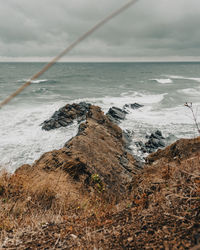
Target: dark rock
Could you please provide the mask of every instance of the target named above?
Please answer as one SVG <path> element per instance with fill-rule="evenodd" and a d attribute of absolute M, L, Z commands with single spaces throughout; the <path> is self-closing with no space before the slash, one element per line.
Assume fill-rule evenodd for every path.
<path fill-rule="evenodd" d="M 68 123 L 64 120 L 59 120 L 59 124 L 63 127 L 65 127 L 69 125 L 71 123 Z"/>
<path fill-rule="evenodd" d="M 62 127 L 66 127 L 73 123 L 74 120 L 76 120 L 80 123 L 82 121 L 86 119 L 86 115 L 90 108 L 91 104 L 83 102 L 78 103 L 80 104 L 67 104 L 66 106 L 62 107 L 57 111 L 55 111 L 51 118 L 45 121 L 41 124 L 42 128 L 43 129 L 49 131 L 49 130 L 58 128 Z"/>
<path fill-rule="evenodd" d="M 151 133 L 150 137 L 149 135 L 146 135 L 145 138 L 148 139 L 145 144 L 141 141 L 135 142 L 135 145 L 144 153 L 152 153 L 156 151 L 157 149 L 165 147 L 164 137 L 163 136 L 161 131 L 159 130 L 155 131 L 157 132 Z"/>
<path fill-rule="evenodd" d="M 159 143 L 159 147 L 165 147 L 166 146 L 164 141 L 163 140 L 159 140 L 158 145 Z"/>
<path fill-rule="evenodd" d="M 142 146 L 140 150 L 144 153 L 147 153 L 147 148 L 144 146 Z"/>
<path fill-rule="evenodd" d="M 162 132 L 159 130 L 158 130 L 154 133 L 160 137 L 162 137 Z"/>
<path fill-rule="evenodd" d="M 199 155 L 200 151 L 200 137 L 198 137 L 194 139 L 181 139 L 172 144 L 164 149 L 158 151 L 148 156 L 149 157 L 145 160 L 150 163 L 150 164 L 156 161 L 160 161 L 163 165 L 163 162 L 171 162 L 183 160 L 190 157 L 195 154 Z"/>
<path fill-rule="evenodd" d="M 139 103 L 135 103 L 131 104 L 125 104 L 123 108 L 126 109 L 124 108 L 138 109 L 144 106 L 145 105 L 137 104 Z"/>
<path fill-rule="evenodd" d="M 59 122 L 55 122 L 54 126 L 56 127 L 54 128 L 60 128 L 62 126 Z M 49 130 L 50 130 L 50 129 L 49 128 Z"/>
<path fill-rule="evenodd" d="M 160 139 L 164 139 L 164 137 L 162 135 L 161 131 L 157 130 L 156 132 L 151 134 L 150 137 L 150 138 L 154 138 L 160 140 Z"/>
<path fill-rule="evenodd" d="M 134 143 L 136 144 L 135 145 L 138 147 L 144 147 L 145 145 L 142 141 L 138 141 Z"/>
<path fill-rule="evenodd" d="M 158 148 L 159 146 L 159 140 L 157 139 L 151 139 L 150 142 L 152 146 L 153 144 L 154 148 Z"/>
<path fill-rule="evenodd" d="M 107 115 L 107 116 L 111 121 L 115 123 L 119 123 L 120 120 L 124 120 L 127 113 L 126 111 L 121 109 L 117 107 L 114 107 L 110 108 L 106 115 Z"/>

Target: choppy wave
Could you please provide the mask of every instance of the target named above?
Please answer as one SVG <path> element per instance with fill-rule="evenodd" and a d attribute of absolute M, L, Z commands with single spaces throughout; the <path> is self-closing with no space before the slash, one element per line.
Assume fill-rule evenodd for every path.
<path fill-rule="evenodd" d="M 178 90 L 178 93 L 182 93 L 189 96 L 196 97 L 200 97 L 200 88 L 188 88 L 184 89 Z"/>
<path fill-rule="evenodd" d="M 31 164 L 37 159 L 45 152 L 46 152 L 63 147 L 64 143 L 77 133 L 77 124 L 75 123 L 66 129 L 64 128 L 59 129 L 47 132 L 42 130 L 40 125 L 43 121 L 51 116 L 53 112 L 59 108 L 61 104 L 57 103 L 56 105 L 44 105 L 36 107 L 16 107 L 12 109 L 2 109 L 0 115 L 1 122 L 0 125 L 0 136 L 1 140 L 0 147 L 0 166 L 5 167 L 8 171 L 12 172 L 21 165 L 26 163 Z"/>
<path fill-rule="evenodd" d="M 56 83 L 56 81 L 54 80 L 43 79 L 40 79 L 36 80 L 31 80 L 31 82 L 36 84 L 43 83 L 47 83 L 45 82 L 52 83 Z M 23 80 L 19 80 L 16 82 L 20 82 L 24 83 L 28 81 L 30 81 L 30 79 L 21 79 Z"/>
<path fill-rule="evenodd" d="M 167 94 L 168 93 L 156 94 L 147 94 L 134 91 L 128 91 L 130 92 L 125 92 L 120 95 L 121 96 L 116 97 L 110 96 L 106 96 L 102 98 L 83 98 L 74 100 L 74 102 L 77 102 L 84 101 L 92 103 L 92 104 L 100 106 L 103 110 L 105 112 L 107 112 L 110 107 L 115 106 L 119 107 L 120 108 L 124 108 L 122 107 L 126 104 L 136 103 L 135 102 L 139 103 L 143 105 L 148 105 L 153 106 L 157 105 L 162 102 L 162 101 L 165 97 Z"/>
<path fill-rule="evenodd" d="M 54 112 L 56 110 L 66 104 L 63 100 L 54 104 L 46 104 L 44 103 L 37 106 L 19 106 L 15 107 L 11 106 L 1 110 L 0 117 L 0 136 L 1 140 L 0 149 L 0 166 L 4 166 L 11 172 L 21 165 L 27 163 L 32 163 L 37 159 L 45 152 L 63 147 L 64 143 L 69 140 L 72 136 L 76 135 L 78 126 L 76 123 L 67 128 L 62 128 L 50 131 L 43 131 L 39 125 L 45 120 L 49 118 Z M 193 132 L 193 121 L 188 110 L 183 106 L 166 109 L 161 109 L 160 104 L 166 96 L 166 93 L 160 94 L 141 93 L 136 91 L 129 91 L 131 92 L 122 93 L 120 96 L 116 97 L 109 96 L 101 98 L 89 98 L 72 100 L 75 102 L 86 101 L 100 106 L 106 113 L 111 106 L 123 107 L 123 105 L 137 102 L 145 106 L 137 110 L 129 110 L 129 113 L 124 121 L 119 125 L 124 129 L 129 129 L 134 131 L 134 140 L 144 138 L 146 133 L 151 132 L 155 129 L 161 129 L 166 137 L 171 133 L 178 137 L 190 137 Z"/>
<path fill-rule="evenodd" d="M 166 79 L 149 79 L 152 81 L 156 81 L 158 83 L 165 84 L 169 84 L 174 82 L 170 79 L 168 78 Z"/>
<path fill-rule="evenodd" d="M 171 79 L 175 79 L 180 80 L 178 79 L 182 80 L 180 79 L 185 80 L 190 80 L 198 82 L 200 82 L 200 78 L 196 77 L 189 77 L 174 75 L 166 75 L 166 77 L 169 77 Z"/>
<path fill-rule="evenodd" d="M 106 113 L 110 107 L 115 106 L 122 108 L 125 104 L 138 103 L 144 105 L 143 107 L 135 110 L 129 109 L 126 118 L 120 125 L 122 129 L 130 129 L 133 133 L 133 140 L 141 140 L 145 138 L 145 134 L 160 128 L 166 138 L 172 134 L 172 138 L 188 137 L 192 137 L 196 135 L 195 128 L 190 110 L 183 105 L 186 98 L 189 102 L 193 102 L 195 112 L 200 105 L 199 100 L 200 90 L 197 86 L 200 81 L 198 69 L 189 66 L 182 68 L 167 64 L 159 65 L 142 64 L 135 68 L 135 64 L 107 64 L 103 65 L 83 64 L 73 64 L 69 65 L 59 64 L 53 68 L 54 72 L 49 72 L 41 79 L 32 81 L 34 83 L 28 91 L 25 91 L 7 106 L 0 111 L 0 166 L 7 167 L 8 170 L 13 171 L 22 164 L 27 163 L 32 163 L 37 159 L 45 152 L 62 147 L 66 141 L 76 134 L 78 125 L 74 124 L 67 128 L 62 128 L 51 131 L 43 131 L 39 125 L 53 114 L 54 111 L 68 103 L 84 101 L 100 106 Z M 5 72 L 1 68 L 1 80 L 5 83 L 1 84 L 1 92 L 2 98 L 9 93 L 16 87 L 16 76 L 22 84 L 27 81 L 26 77 L 30 68 L 18 65 L 16 72 L 19 73 L 12 76 L 9 71 Z M 35 64 L 31 64 L 32 70 L 38 69 Z M 198 123 L 200 118 L 200 113 L 197 113 Z M 185 77 L 180 75 L 185 73 Z"/>

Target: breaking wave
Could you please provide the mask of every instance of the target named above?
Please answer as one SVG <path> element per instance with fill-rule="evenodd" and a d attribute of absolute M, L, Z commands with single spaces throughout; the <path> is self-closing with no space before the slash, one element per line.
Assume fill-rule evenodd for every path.
<path fill-rule="evenodd" d="M 174 75 L 167 75 L 165 76 L 171 78 L 169 79 L 182 80 L 190 80 L 198 82 L 200 82 L 200 78 L 196 77 L 189 77 Z"/>
<path fill-rule="evenodd" d="M 158 83 L 165 84 L 169 84 L 174 82 L 172 80 L 168 78 L 169 79 L 149 79 L 152 81 L 156 81 Z"/>
<path fill-rule="evenodd" d="M 48 83 L 46 82 L 51 83 L 56 83 L 56 81 L 54 80 L 42 79 L 38 79 L 40 80 L 32 80 L 31 82 L 35 84 L 44 83 Z M 16 81 L 18 82 L 25 83 L 26 82 L 30 80 L 31 79 L 23 79 L 21 80 Z"/>

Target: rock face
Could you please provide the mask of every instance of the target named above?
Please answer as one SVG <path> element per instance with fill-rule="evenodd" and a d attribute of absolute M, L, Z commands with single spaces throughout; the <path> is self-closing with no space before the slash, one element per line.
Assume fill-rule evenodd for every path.
<path fill-rule="evenodd" d="M 125 119 L 126 114 L 128 114 L 128 111 L 126 111 L 126 108 L 137 109 L 142 107 L 144 106 L 137 103 L 132 103 L 134 104 L 125 104 L 123 107 L 123 109 L 116 107 L 111 107 L 107 113 L 108 114 L 106 114 L 109 119 L 113 122 L 118 124 L 121 121 Z"/>
<path fill-rule="evenodd" d="M 159 130 L 158 130 L 155 132 L 150 134 L 152 135 L 145 137 L 149 140 L 145 143 L 144 143 L 141 141 L 139 141 L 135 143 L 137 147 L 139 147 L 142 152 L 145 153 L 151 153 L 155 152 L 158 148 L 163 148 L 165 147 L 165 143 L 164 138 L 161 131 Z"/>
<path fill-rule="evenodd" d="M 88 111 L 91 104 L 83 102 L 78 103 L 80 104 L 68 104 L 57 111 L 55 112 L 51 118 L 45 121 L 40 125 L 42 125 L 42 129 L 49 131 L 50 130 L 58 128 L 63 127 L 69 126 L 74 120 L 78 120 L 76 121 L 80 122 L 86 119 L 86 114 Z"/>
<path fill-rule="evenodd" d="M 122 120 L 124 120 L 127 113 L 126 111 L 117 107 L 113 107 L 111 108 L 110 108 L 106 115 L 107 115 L 107 116 L 111 121 L 115 123 L 119 123 Z"/>
<path fill-rule="evenodd" d="M 75 119 L 79 122 L 83 121 L 86 119 L 86 115 L 91 105 L 90 103 L 82 102 L 78 103 L 80 104 L 68 104 L 61 108 L 53 114 L 51 118 L 47 120 L 46 120 L 41 124 L 42 128 L 43 129 L 48 131 L 54 129 L 62 127 L 66 127 L 70 125 Z M 126 114 L 129 113 L 124 109 L 127 108 L 137 109 L 144 106 L 137 103 L 132 103 L 134 104 L 127 104 L 121 109 L 117 107 L 114 107 L 110 108 L 106 115 L 111 121 L 115 123 L 119 123 L 120 121 L 125 119 Z"/>
<path fill-rule="evenodd" d="M 190 139 L 181 139 L 177 141 L 171 145 L 167 147 L 163 150 L 158 150 L 158 151 L 154 153 L 149 155 L 147 158 L 147 162 L 150 163 L 156 162 L 159 161 L 162 163 L 167 162 L 167 163 L 171 162 L 175 162 L 178 161 L 178 162 L 191 157 L 192 156 L 199 155 L 200 157 L 200 137 L 196 137 L 198 138 Z"/>
<path fill-rule="evenodd" d="M 80 181 L 84 183 L 84 185 L 88 185 L 95 181 L 92 179 L 95 177 L 98 181 L 101 187 L 106 189 L 108 193 L 115 196 L 123 193 L 127 191 L 133 181 L 134 174 L 137 173 L 140 168 L 131 154 L 128 153 L 125 149 L 126 144 L 123 138 L 122 130 L 115 124 L 110 121 L 106 115 L 105 116 L 99 107 L 90 105 L 86 117 L 86 122 L 80 124 L 78 134 L 69 141 L 65 145 L 62 149 L 46 153 L 33 165 L 33 169 L 42 169 L 45 171 L 52 171 L 57 168 L 61 168 L 65 172 L 69 173 L 72 178 L 76 181 Z M 85 115 L 85 110 L 88 109 L 88 105 L 82 112 L 81 115 Z M 79 109 L 80 109 L 80 104 L 77 106 L 72 106 Z"/>

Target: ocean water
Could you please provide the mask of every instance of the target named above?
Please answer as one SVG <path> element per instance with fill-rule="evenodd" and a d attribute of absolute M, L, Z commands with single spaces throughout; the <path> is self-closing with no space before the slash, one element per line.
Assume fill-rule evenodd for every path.
<path fill-rule="evenodd" d="M 159 129 L 168 140 L 168 144 L 179 138 L 192 138 L 198 135 L 190 110 L 184 106 L 184 102 L 192 102 L 194 111 L 199 123 L 200 121 L 200 63 L 57 63 L 39 79 L 32 82 L 31 86 L 19 95 L 7 105 L 0 109 L 0 166 L 12 172 L 21 165 L 27 163 L 31 164 L 43 153 L 51 150 L 61 148 L 67 140 L 76 135 L 78 126 L 76 122 L 69 127 L 50 131 L 43 131 L 40 125 L 44 120 L 49 118 L 54 112 L 54 111 L 68 103 L 84 101 L 100 106 L 106 113 L 110 107 L 115 106 L 122 108 L 124 104 L 139 103 L 145 106 L 137 110 L 130 110 L 126 118 L 120 125 L 122 129 L 128 129 L 133 131 L 133 141 L 131 147 L 134 154 L 138 154 L 137 148 L 134 142 L 140 140 L 145 140 L 145 135 Z M 0 102 L 14 91 L 35 73 L 40 70 L 44 63 L 0 63 Z"/>

